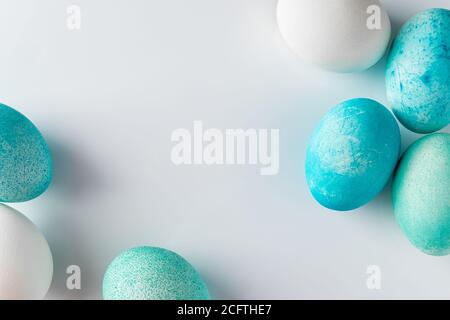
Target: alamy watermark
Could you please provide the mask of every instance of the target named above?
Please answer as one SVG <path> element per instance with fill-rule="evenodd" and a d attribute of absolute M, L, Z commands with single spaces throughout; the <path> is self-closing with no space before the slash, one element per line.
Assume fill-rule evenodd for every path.
<path fill-rule="evenodd" d="M 274 175 L 278 174 L 279 168 L 279 129 L 230 129 L 222 130 L 211 128 L 205 130 L 201 121 L 194 121 L 192 131 L 184 128 L 177 129 L 172 132 L 171 139 L 174 144 L 171 153 L 171 160 L 176 165 L 260 165 L 260 175 Z"/>
<path fill-rule="evenodd" d="M 368 279 L 367 277 L 366 285 L 368 290 L 381 290 L 381 269 L 379 266 L 375 265 L 369 265 L 366 270 L 366 274 L 368 274 Z"/>
<path fill-rule="evenodd" d="M 81 268 L 77 265 L 69 265 L 66 270 L 66 274 L 68 274 L 68 276 L 66 280 L 66 286 L 68 290 L 81 290 Z"/>
<path fill-rule="evenodd" d="M 366 24 L 368 29 L 371 30 L 381 30 L 381 25 L 382 27 L 381 20 L 381 16 L 382 14 L 381 7 L 377 5 L 370 5 L 367 9 L 366 11 L 369 16 Z"/>
<path fill-rule="evenodd" d="M 68 29 L 68 30 L 72 31 L 81 29 L 81 9 L 79 6 L 75 5 L 72 5 L 68 6 L 66 11 L 67 15 L 66 25 Z"/>

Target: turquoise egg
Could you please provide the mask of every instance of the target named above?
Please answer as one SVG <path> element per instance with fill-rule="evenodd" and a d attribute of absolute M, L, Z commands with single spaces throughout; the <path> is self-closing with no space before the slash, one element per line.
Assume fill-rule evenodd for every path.
<path fill-rule="evenodd" d="M 306 159 L 306 177 L 311 193 L 320 204 L 330 209 L 342 211 L 355 209 L 367 203 L 381 192 L 388 181 L 396 165 L 400 151 L 400 135 L 398 125 L 393 115 L 384 106 L 373 100 L 362 98 L 345 101 L 330 110 L 320 122 L 311 137 L 307 148 Z"/>
<path fill-rule="evenodd" d="M 401 160 L 395 175 L 393 186 L 393 204 L 396 220 L 412 244 L 427 254 L 439 256 L 450 254 L 450 134 L 442 133 L 436 133 L 421 138 L 408 148 Z"/>
<path fill-rule="evenodd" d="M 419 133 L 431 133 L 443 128 L 450 122 L 450 10 L 444 9 L 430 9 L 418 14 L 406 22 L 395 39 L 388 57 L 386 75 L 387 97 L 395 115 L 404 126 L 410 130 Z"/>
<path fill-rule="evenodd" d="M 42 194 L 48 187 L 50 183 L 52 175 L 52 161 L 48 146 L 41 134 L 31 121 L 17 111 L 3 104 L 0 104 L 0 202 L 21 202 L 30 200 Z"/>
<path fill-rule="evenodd" d="M 183 258 L 177 254 L 165 249 L 154 247 L 146 247 L 144 246 L 131 249 L 124 252 L 114 259 L 107 269 L 103 281 L 103 297 L 107 300 L 206 300 L 210 298 L 208 290 L 205 284 L 196 270 Z"/>

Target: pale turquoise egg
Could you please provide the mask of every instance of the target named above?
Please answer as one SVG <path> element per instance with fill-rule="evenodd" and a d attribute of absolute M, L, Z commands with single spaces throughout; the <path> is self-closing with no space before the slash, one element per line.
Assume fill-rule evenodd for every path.
<path fill-rule="evenodd" d="M 3 104 L 0 104 L 0 202 L 21 202 L 33 199 L 41 194 L 46 190 L 50 183 L 52 175 L 52 161 L 49 149 L 42 135 L 29 119 L 17 111 Z"/>
<path fill-rule="evenodd" d="M 434 132 L 448 125 L 450 121 L 450 10 L 444 9 L 430 9 L 418 14 L 406 22 L 401 29 L 392 46 L 387 63 L 386 75 L 387 97 L 395 115 L 406 128 L 418 133 L 429 133 Z"/>
<path fill-rule="evenodd" d="M 396 218 L 402 229 L 412 244 L 427 254 L 440 256 L 450 254 L 450 134 L 437 133 L 423 137 L 410 146 L 402 158 L 396 173 L 393 186 L 393 205 Z"/>
<path fill-rule="evenodd" d="M 384 106 L 373 100 L 360 98 L 346 101 L 333 108 L 320 122 L 310 139 L 306 156 L 306 177 L 311 193 L 318 202 L 328 208 L 343 211 L 355 209 L 367 203 L 380 193 L 390 178 L 396 165 L 400 151 L 400 134 L 398 125 L 393 115 Z"/>
<path fill-rule="evenodd" d="M 205 300 L 210 298 L 208 290 L 205 284 L 196 270 L 183 258 L 177 254 L 165 249 L 154 247 L 137 247 L 124 252 L 114 259 L 107 269 L 103 281 L 103 297 L 107 300 Z"/>

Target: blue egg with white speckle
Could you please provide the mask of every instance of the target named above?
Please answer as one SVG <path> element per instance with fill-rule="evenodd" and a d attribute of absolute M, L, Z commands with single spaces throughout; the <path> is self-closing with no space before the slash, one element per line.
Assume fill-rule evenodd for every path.
<path fill-rule="evenodd" d="M 400 152 L 400 134 L 398 125 L 394 117 L 389 110 L 379 103 L 371 99 L 359 98 L 346 101 L 331 109 L 320 122 L 311 137 L 307 148 L 305 170 L 307 182 L 314 198 L 322 205 L 330 209 L 341 211 L 353 210 L 366 204 L 380 193 L 389 180 L 396 165 Z"/>
<path fill-rule="evenodd" d="M 205 284 L 197 271 L 183 258 L 174 252 L 161 248 L 144 246 L 127 250 L 114 259 L 108 267 L 103 280 L 103 296 L 105 300 L 206 300 L 210 298 L 208 290 Z"/>
<path fill-rule="evenodd" d="M 402 157 L 395 174 L 392 191 L 392 201 L 396 220 L 412 244 L 428 255 L 441 256 L 450 254 L 450 134 L 442 133 L 434 133 L 423 137 L 411 145 Z"/>
<path fill-rule="evenodd" d="M 49 149 L 42 135 L 29 119 L 17 111 L 3 104 L 0 104 L 0 202 L 21 202 L 30 200 L 40 195 L 46 190 L 50 183 L 52 175 L 52 162 Z"/>
<path fill-rule="evenodd" d="M 430 133 L 442 129 L 450 123 L 450 10 L 444 9 L 430 9 L 416 15 L 405 23 L 394 41 L 388 57 L 386 74 L 387 97 L 395 115 L 404 126 L 410 130 L 419 133 Z"/>

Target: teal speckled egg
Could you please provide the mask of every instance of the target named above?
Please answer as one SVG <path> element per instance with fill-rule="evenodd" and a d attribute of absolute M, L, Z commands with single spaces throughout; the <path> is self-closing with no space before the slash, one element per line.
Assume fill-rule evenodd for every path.
<path fill-rule="evenodd" d="M 30 120 L 17 111 L 5 105 L 0 104 L 0 202 L 21 202 L 30 200 L 40 195 L 46 190 L 50 183 L 52 175 L 52 161 L 48 146 L 40 133 Z"/>
<path fill-rule="evenodd" d="M 144 246 L 131 249 L 124 252 L 114 259 L 108 268 L 104 276 L 103 283 L 103 297 L 107 300 L 206 300 L 210 298 L 208 290 L 205 284 L 196 270 L 184 259 L 175 253 L 165 249 L 154 247 L 146 247 Z"/>
<path fill-rule="evenodd" d="M 450 10 L 444 9 L 429 9 L 409 19 L 401 29 L 392 46 L 387 63 L 386 75 L 387 97 L 395 115 L 406 128 L 418 133 L 431 133 L 443 128 L 450 122 Z"/>
<path fill-rule="evenodd" d="M 450 134 L 437 133 L 423 137 L 410 146 L 402 158 L 394 178 L 393 191 L 393 205 L 396 218 L 402 229 L 412 244 L 427 254 L 439 256 L 450 254 Z"/>
<path fill-rule="evenodd" d="M 329 209 L 343 211 L 355 209 L 367 203 L 377 195 L 384 187 L 388 181 L 396 165 L 400 152 L 400 134 L 398 125 L 393 115 L 384 106 L 373 100 L 360 98 L 346 101 L 333 108 L 320 122 L 310 139 L 306 156 L 306 177 L 311 193 L 318 202 Z"/>

